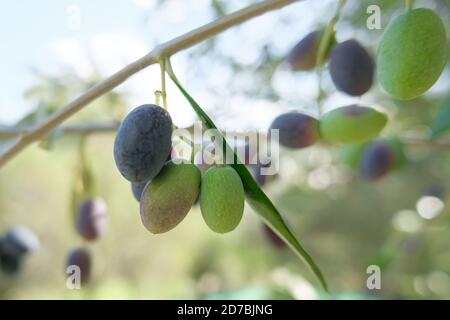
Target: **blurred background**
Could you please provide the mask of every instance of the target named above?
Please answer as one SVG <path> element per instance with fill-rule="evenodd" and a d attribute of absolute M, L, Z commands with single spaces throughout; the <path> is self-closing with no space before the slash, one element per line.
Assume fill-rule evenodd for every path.
<path fill-rule="evenodd" d="M 382 136 L 396 138 L 402 141 L 406 162 L 403 167 L 374 182 L 364 181 L 342 161 L 342 147 L 321 144 L 299 151 L 281 150 L 279 176 L 263 186 L 296 235 L 317 261 L 329 283 L 331 294 L 325 294 L 304 264 L 288 249 L 281 245 L 265 231 L 258 217 L 247 205 L 242 223 L 234 232 L 223 235 L 212 233 L 202 220 L 199 207 L 195 206 L 179 226 L 169 233 L 155 236 L 146 231 L 140 220 L 138 204 L 132 196 L 129 183 L 122 178 L 114 164 L 112 149 L 114 133 L 91 134 L 85 141 L 86 156 L 92 170 L 95 194 L 106 201 L 110 220 L 108 230 L 102 238 L 89 246 L 93 260 L 92 281 L 81 290 L 67 290 L 65 268 L 68 251 L 84 244 L 74 229 L 74 186 L 79 177 L 80 137 L 75 134 L 61 136 L 56 133 L 38 145 L 33 145 L 0 170 L 0 233 L 4 234 L 11 225 L 25 225 L 38 236 L 41 248 L 26 258 L 20 272 L 14 275 L 0 274 L 0 299 L 165 299 L 200 298 L 360 299 L 450 298 L 450 220 L 448 206 L 450 166 L 450 144 L 423 142 L 438 107 L 450 92 L 450 70 L 449 66 L 430 92 L 410 102 L 393 101 L 376 83 L 369 93 L 358 99 L 336 91 L 328 73 L 324 72 L 325 110 L 353 103 L 375 106 L 389 115 L 389 123 Z M 218 0 L 142 0 L 98 1 L 76 0 L 30 2 L 19 0 L 3 6 L 0 30 L 3 48 L 0 66 L 0 149 L 11 143 L 10 136 L 1 133 L 37 123 L 105 77 L 148 52 L 156 45 L 256 1 Z M 334 13 L 337 0 L 317 1 L 305 0 L 256 18 L 174 56 L 171 61 L 180 80 L 221 129 L 241 132 L 258 130 L 264 133 L 276 115 L 296 109 L 317 117 L 318 76 L 316 72 L 292 72 L 284 61 L 290 49 L 309 32 L 325 26 Z M 109 123 L 119 120 L 135 106 L 154 102 L 154 91 L 160 89 L 159 67 L 155 65 L 144 70 L 67 121 L 65 125 Z M 404 1 L 365 1 L 349 0 L 336 29 L 338 42 L 355 37 L 374 56 L 383 30 L 392 18 L 404 11 Z M 168 83 L 169 111 L 177 127 L 191 127 L 197 117 L 172 84 Z M 434 8 L 450 30 L 450 4 L 446 0 L 416 1 L 416 6 Z M 381 7 L 381 29 L 368 30 L 366 8 L 372 3 Z M 370 264 L 381 268 L 381 290 L 369 290 L 366 285 Z"/>

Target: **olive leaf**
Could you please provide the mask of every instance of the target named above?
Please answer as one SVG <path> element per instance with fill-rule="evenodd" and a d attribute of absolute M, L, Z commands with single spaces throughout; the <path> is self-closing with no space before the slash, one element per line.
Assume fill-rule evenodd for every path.
<path fill-rule="evenodd" d="M 256 213 L 260 215 L 265 223 L 282 239 L 286 242 L 289 246 L 311 269 L 320 282 L 324 290 L 328 291 L 327 283 L 320 269 L 307 251 L 302 246 L 288 227 L 284 221 L 280 213 L 256 182 L 253 177 L 244 164 L 240 160 L 228 144 L 224 136 L 209 117 L 191 96 L 187 92 L 182 86 L 176 77 L 173 71 L 169 60 L 167 58 L 166 65 L 166 70 L 169 76 L 184 96 L 189 102 L 196 113 L 209 129 L 216 130 L 219 137 L 223 139 L 227 153 L 233 154 L 234 160 L 232 166 L 242 179 L 246 195 L 246 200 Z"/>
<path fill-rule="evenodd" d="M 431 130 L 431 139 L 434 139 L 440 136 L 445 132 L 450 129 L 450 94 L 440 105 L 435 118 L 434 119 L 432 123 Z"/>

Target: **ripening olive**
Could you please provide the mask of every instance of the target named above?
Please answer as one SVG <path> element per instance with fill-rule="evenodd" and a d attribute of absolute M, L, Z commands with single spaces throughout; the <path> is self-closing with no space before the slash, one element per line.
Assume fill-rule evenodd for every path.
<path fill-rule="evenodd" d="M 323 34 L 323 30 L 317 30 L 308 34 L 295 45 L 290 52 L 287 59 L 290 66 L 292 70 L 297 71 L 301 71 L 310 70 L 316 67 L 319 48 L 321 39 Z M 327 57 L 331 48 L 335 43 L 334 32 L 332 36 L 332 41 L 329 42 L 330 44 L 326 52 L 326 57 Z"/>
<path fill-rule="evenodd" d="M 354 105 L 350 105 L 332 110 L 324 115 L 320 121 L 320 129 L 322 138 L 332 143 L 339 143 L 346 144 L 361 143 L 370 140 L 379 134 L 386 124 L 387 122 L 387 116 L 383 113 L 371 108 Z"/>
<path fill-rule="evenodd" d="M 151 232 L 156 234 L 166 232 L 172 229 L 182 221 L 190 210 L 196 199 L 199 193 L 201 180 L 201 174 L 199 169 L 193 164 L 185 162 L 176 164 L 169 160 L 162 169 L 160 173 L 149 183 L 145 187 L 140 200 L 140 209 L 141 219 L 145 227 Z"/>
<path fill-rule="evenodd" d="M 448 47 L 445 27 L 439 16 L 430 9 L 422 8 L 410 10 L 394 19 L 388 26 L 383 35 L 378 51 L 377 63 L 378 75 L 381 84 L 386 91 L 396 98 L 404 100 L 409 100 L 419 96 L 424 93 L 437 81 L 443 70 L 448 59 Z"/>
<path fill-rule="evenodd" d="M 341 150 L 340 151 L 340 158 L 342 162 L 343 163 L 349 167 L 353 169 L 354 169 L 358 168 L 363 153 L 365 148 L 367 145 L 366 143 L 363 143 L 359 144 L 349 144 L 342 146 Z"/>
<path fill-rule="evenodd" d="M 156 105 L 143 105 L 131 111 L 125 118 L 121 124 L 117 133 L 114 145 L 114 156 L 117 167 L 123 176 L 128 180 L 132 182 L 136 182 L 149 181 L 159 173 L 171 151 L 172 147 L 171 141 L 172 127 L 172 121 L 170 115 L 162 108 Z"/>
<path fill-rule="evenodd" d="M 202 179 L 200 202 L 200 206 L 203 218 L 210 229 L 218 233 L 225 233 L 234 230 L 240 222 L 243 215 L 245 197 L 243 185 L 239 175 L 233 168 L 228 167 L 214 167 L 209 169 L 204 175 Z"/>
<path fill-rule="evenodd" d="M 319 122 L 318 120 L 308 115 L 296 112 L 290 112 L 281 115 L 274 119 L 270 127 L 269 132 L 274 129 L 279 131 L 279 143 L 285 147 L 298 149 L 307 147 L 315 143 L 320 139 Z"/>

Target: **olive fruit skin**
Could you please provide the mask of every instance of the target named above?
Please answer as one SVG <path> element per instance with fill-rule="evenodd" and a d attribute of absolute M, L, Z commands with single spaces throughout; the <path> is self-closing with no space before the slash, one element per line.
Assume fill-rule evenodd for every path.
<path fill-rule="evenodd" d="M 292 70 L 297 71 L 305 71 L 310 70 L 315 68 L 317 63 L 317 58 L 321 39 L 323 34 L 323 30 L 317 30 L 312 32 L 307 35 L 296 44 L 291 50 L 288 56 L 287 60 Z M 334 34 L 333 32 L 331 44 L 326 53 L 326 57 L 327 57 L 331 47 L 335 42 Z"/>
<path fill-rule="evenodd" d="M 364 47 L 363 47 L 355 40 L 348 40 L 337 45 L 330 54 L 329 68 L 331 77 L 337 89 L 353 96 L 360 96 L 369 91 L 373 83 L 374 73 L 374 63 L 371 57 Z"/>
<path fill-rule="evenodd" d="M 206 223 L 211 230 L 218 233 L 226 233 L 235 229 L 239 224 L 242 218 L 243 214 L 245 198 L 244 188 L 239 175 L 232 167 L 214 167 L 209 169 L 203 176 L 201 189 L 200 204 L 202 215 Z"/>
<path fill-rule="evenodd" d="M 139 202 L 143 191 L 145 187 L 149 181 L 144 181 L 140 182 L 133 182 L 131 183 L 131 187 L 132 193 L 135 199 Z M 179 154 L 175 148 L 172 148 L 171 152 L 167 158 L 166 161 L 175 160 L 179 158 Z"/>
<path fill-rule="evenodd" d="M 102 198 L 97 197 L 95 198 L 88 198 L 82 202 L 77 213 L 76 226 L 77 230 L 81 237 L 88 241 L 92 241 L 97 239 L 104 234 L 107 228 L 108 222 L 108 210 L 107 206 L 105 202 Z"/>
<path fill-rule="evenodd" d="M 418 8 L 409 11 L 399 16 L 389 24 L 383 35 L 378 51 L 377 62 L 378 78 L 383 88 L 396 99 L 409 100 L 417 97 L 424 93 L 437 81 L 443 70 L 448 59 L 448 47 L 445 28 L 443 23 L 439 16 L 430 9 Z"/>
<path fill-rule="evenodd" d="M 185 217 L 191 208 L 199 194 L 201 179 L 201 174 L 199 169 L 193 164 L 185 162 L 178 164 L 168 161 L 159 174 L 149 183 L 145 187 L 140 200 L 140 209 L 141 219 L 145 227 L 151 232 L 155 234 L 164 233 L 176 227 Z"/>
<path fill-rule="evenodd" d="M 38 249 L 39 245 L 39 240 L 35 234 L 30 230 L 26 227 L 22 225 L 17 225 L 9 228 L 6 233 L 3 241 L 5 246 L 11 249 L 10 250 L 19 255 L 23 255 L 34 251 Z"/>
<path fill-rule="evenodd" d="M 172 129 L 172 121 L 170 115 L 162 108 L 156 105 L 147 104 L 139 106 L 133 110 L 125 117 L 118 130 L 114 145 L 114 158 L 117 166 L 121 174 L 128 180 L 132 182 L 136 182 L 149 181 L 159 173 L 171 151 L 172 147 L 171 141 Z"/>
<path fill-rule="evenodd" d="M 270 127 L 269 132 L 273 129 L 279 129 L 279 143 L 286 147 L 294 149 L 304 148 L 312 145 L 317 142 L 320 138 L 319 121 L 316 119 L 308 115 L 296 112 L 288 112 L 281 115 L 274 119 Z"/>
<path fill-rule="evenodd" d="M 146 181 L 142 182 L 137 182 L 131 183 L 131 187 L 132 193 L 135 199 L 139 202 L 144 189 L 148 182 L 149 181 Z"/>
<path fill-rule="evenodd" d="M 0 270 L 9 275 L 13 275 L 18 273 L 20 271 L 22 264 L 23 256 L 13 252 L 8 248 L 3 239 L 0 239 Z"/>
<path fill-rule="evenodd" d="M 20 270 L 22 265 L 22 260 L 23 254 L 19 253 L 16 247 L 10 243 L 6 239 L 0 238 L 0 270 L 9 275 L 17 274 Z"/>
<path fill-rule="evenodd" d="M 66 264 L 66 267 L 74 266 L 78 266 L 80 270 L 80 284 L 84 284 L 88 283 L 91 277 L 92 265 L 92 260 L 91 255 L 89 251 L 83 248 L 76 248 L 69 252 Z"/>
<path fill-rule="evenodd" d="M 367 180 L 374 181 L 379 179 L 387 174 L 392 168 L 394 164 L 395 160 L 395 156 L 393 151 L 390 145 L 382 141 L 375 141 L 367 145 L 364 151 L 361 160 L 360 164 L 359 173 L 361 177 Z"/>
<path fill-rule="evenodd" d="M 370 140 L 379 134 L 386 124 L 387 122 L 387 116 L 384 114 L 372 108 L 353 105 L 341 107 L 328 112 L 321 118 L 320 123 L 321 137 L 331 143 L 348 144 L 361 143 Z"/>

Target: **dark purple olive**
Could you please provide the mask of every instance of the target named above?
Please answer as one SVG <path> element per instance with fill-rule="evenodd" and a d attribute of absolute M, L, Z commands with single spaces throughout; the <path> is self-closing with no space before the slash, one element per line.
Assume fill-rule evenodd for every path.
<path fill-rule="evenodd" d="M 274 119 L 269 130 L 270 135 L 270 130 L 275 129 L 279 130 L 279 143 L 286 147 L 295 149 L 304 148 L 314 144 L 320 139 L 319 121 L 316 119 L 308 115 L 296 112 L 289 112 L 281 115 Z"/>
<path fill-rule="evenodd" d="M 95 240 L 105 233 L 107 228 L 108 220 L 107 210 L 107 206 L 104 200 L 100 198 L 89 198 L 82 202 L 79 208 L 77 216 L 76 224 L 77 230 L 82 237 L 86 240 L 90 241 Z"/>
<path fill-rule="evenodd" d="M 348 40 L 337 45 L 331 52 L 329 67 L 331 77 L 337 89 L 353 96 L 360 96 L 367 92 L 371 87 L 373 83 L 374 73 L 375 66 L 373 60 L 365 48 L 360 45 L 356 40 Z"/>
<path fill-rule="evenodd" d="M 138 202 L 140 201 L 140 198 L 143 191 L 145 187 L 148 182 L 146 181 L 144 182 L 135 182 L 131 183 L 131 187 L 133 195 Z"/>
<path fill-rule="evenodd" d="M 7 240 L 0 238 L 0 271 L 1 271 L 9 275 L 13 275 L 18 273 L 21 268 L 23 255 L 17 252 L 16 248 L 10 244 Z"/>
<path fill-rule="evenodd" d="M 390 145 L 382 141 L 376 141 L 367 145 L 367 147 L 365 148 L 361 159 L 359 171 L 361 177 L 365 179 L 373 181 L 379 179 L 387 174 L 392 168 L 395 162 L 395 156 L 393 151 Z"/>
<path fill-rule="evenodd" d="M 317 30 L 312 32 L 307 35 L 302 39 L 293 47 L 288 56 L 287 60 L 292 70 L 297 71 L 303 71 L 310 70 L 315 68 L 317 63 L 317 58 L 321 39 L 323 32 L 322 30 Z M 330 49 L 335 43 L 334 33 L 332 36 L 332 41 L 330 41 L 330 46 L 327 50 L 325 58 L 327 57 Z"/>
<path fill-rule="evenodd" d="M 18 254 L 21 255 L 32 252 L 38 249 L 39 245 L 39 241 L 35 234 L 31 230 L 26 227 L 22 225 L 18 225 L 10 228 L 7 230 L 4 240 L 5 244 L 13 250 Z"/>
<path fill-rule="evenodd" d="M 160 172 L 172 150 L 172 121 L 168 112 L 159 106 L 147 104 L 137 107 L 128 114 L 122 122 L 117 132 L 114 144 L 114 158 L 117 166 L 123 177 L 132 182 L 148 181 L 152 179 Z"/>
<path fill-rule="evenodd" d="M 76 248 L 71 251 L 68 256 L 67 261 L 67 267 L 76 266 L 79 268 L 80 274 L 79 273 L 80 279 L 80 283 L 83 284 L 88 283 L 91 277 L 92 261 L 90 252 L 83 248 Z"/>

